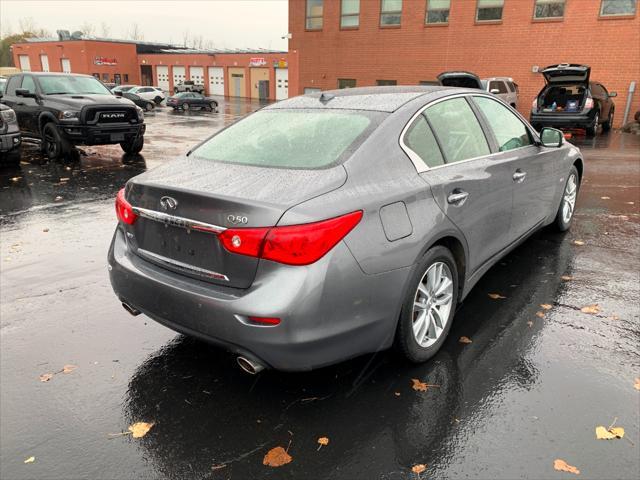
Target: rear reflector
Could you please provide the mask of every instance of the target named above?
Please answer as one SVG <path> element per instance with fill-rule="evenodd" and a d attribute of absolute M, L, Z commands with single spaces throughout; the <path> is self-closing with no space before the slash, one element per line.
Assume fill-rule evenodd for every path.
<path fill-rule="evenodd" d="M 133 211 L 132 207 L 129 203 L 125 198 L 125 190 L 123 187 L 118 193 L 116 199 L 115 206 L 118 219 L 124 223 L 130 225 L 134 224 L 137 218 L 137 216 Z"/>
<path fill-rule="evenodd" d="M 258 228 L 251 228 L 229 229 L 218 235 L 223 245 L 229 252 L 271 260 L 280 263 L 292 265 L 307 265 L 315 262 L 321 258 L 349 233 L 359 223 L 363 214 L 361 210 L 323 221 L 299 225 Z"/>
<path fill-rule="evenodd" d="M 272 317 L 263 317 L 249 316 L 248 318 L 250 322 L 258 324 L 273 325 L 277 325 L 281 322 L 280 318 Z"/>

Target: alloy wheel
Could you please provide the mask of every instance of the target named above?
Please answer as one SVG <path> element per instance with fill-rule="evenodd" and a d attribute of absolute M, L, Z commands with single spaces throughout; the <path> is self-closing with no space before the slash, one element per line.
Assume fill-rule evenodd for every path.
<path fill-rule="evenodd" d="M 414 299 L 413 311 L 412 313 L 414 338 L 421 347 L 429 347 L 438 341 L 446 327 L 452 307 L 453 297 L 453 281 L 451 271 L 447 264 L 442 262 L 435 262 L 429 267 L 419 283 Z"/>
<path fill-rule="evenodd" d="M 563 198 L 562 217 L 566 225 L 571 220 L 574 211 L 577 194 L 577 180 L 576 176 L 573 172 L 569 177 L 566 185 Z"/>

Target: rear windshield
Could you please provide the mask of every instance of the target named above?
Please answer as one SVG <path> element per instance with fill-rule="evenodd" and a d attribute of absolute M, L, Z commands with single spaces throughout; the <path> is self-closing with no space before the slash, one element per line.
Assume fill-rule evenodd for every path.
<path fill-rule="evenodd" d="M 56 94 L 94 94 L 111 95 L 112 93 L 99 81 L 92 77 L 65 76 L 63 75 L 53 75 L 49 76 L 37 76 L 43 94 L 47 95 Z"/>
<path fill-rule="evenodd" d="M 193 154 L 200 158 L 222 162 L 270 167 L 312 169 L 323 168 L 342 161 L 349 151 L 353 151 L 366 138 L 379 122 L 382 114 L 376 112 L 333 110 L 274 110 L 262 110 L 249 116 L 219 133 L 195 150 Z"/>

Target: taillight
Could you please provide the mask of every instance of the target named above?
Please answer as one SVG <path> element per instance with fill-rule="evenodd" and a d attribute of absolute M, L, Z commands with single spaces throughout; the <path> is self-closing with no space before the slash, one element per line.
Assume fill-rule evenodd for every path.
<path fill-rule="evenodd" d="M 315 262 L 324 256 L 358 224 L 362 217 L 362 211 L 358 211 L 319 222 L 289 226 L 278 226 L 270 228 L 251 228 L 229 229 L 218 235 L 224 247 L 230 252 L 257 257 L 289 265 L 307 265 Z"/>
<path fill-rule="evenodd" d="M 588 97 L 585 102 L 585 109 L 590 109 L 594 107 L 594 103 L 593 99 L 594 98 Z"/>
<path fill-rule="evenodd" d="M 117 195 L 115 204 L 117 216 L 119 220 L 126 224 L 131 225 L 135 223 L 137 216 L 133 211 L 132 207 L 129 203 L 125 198 L 125 192 L 124 188 L 119 191 Z"/>
<path fill-rule="evenodd" d="M 533 99 L 532 105 L 532 109 L 535 110 L 537 109 L 537 97 Z"/>

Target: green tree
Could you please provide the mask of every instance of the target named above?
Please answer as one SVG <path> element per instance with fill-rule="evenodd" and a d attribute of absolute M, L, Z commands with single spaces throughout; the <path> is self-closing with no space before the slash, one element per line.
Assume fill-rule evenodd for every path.
<path fill-rule="evenodd" d="M 11 44 L 23 42 L 26 38 L 30 38 L 34 36 L 34 34 L 27 32 L 20 33 L 6 36 L 0 40 L 0 67 L 14 67 L 13 56 L 11 50 Z"/>

